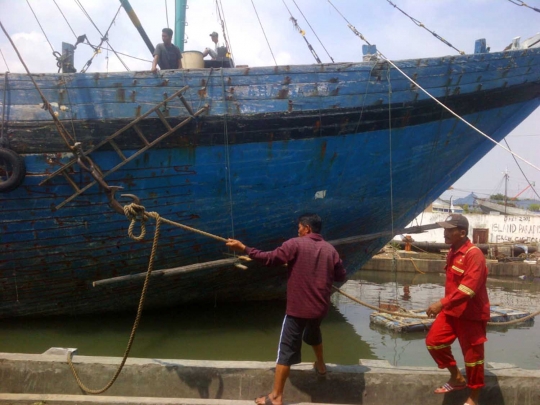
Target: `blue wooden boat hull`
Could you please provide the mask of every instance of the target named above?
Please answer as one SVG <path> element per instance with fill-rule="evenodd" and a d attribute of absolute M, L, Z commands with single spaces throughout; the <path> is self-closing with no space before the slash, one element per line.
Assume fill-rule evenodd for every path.
<path fill-rule="evenodd" d="M 195 110 L 206 104 L 209 110 L 163 142 L 105 179 L 140 198 L 148 211 L 157 211 L 161 216 L 224 237 L 234 237 L 261 249 L 271 249 L 296 234 L 295 217 L 304 212 L 318 212 L 324 219 L 323 235 L 330 240 L 406 227 L 411 220 L 491 149 L 493 144 L 448 113 L 385 63 L 366 63 L 215 70 L 166 71 L 157 76 L 150 73 L 36 75 L 36 80 L 64 124 L 87 149 L 145 112 L 183 86 L 190 85 L 185 97 Z M 128 219 L 111 210 L 105 195 L 95 186 L 58 211 L 50 210 L 74 191 L 61 175 L 40 186 L 46 176 L 72 159 L 27 76 L 10 74 L 6 88 L 0 86 L 0 101 L 5 91 L 10 146 L 25 158 L 28 176 L 17 190 L 0 195 L 2 214 L 0 221 L 0 317 L 86 313 L 123 310 L 136 307 L 142 283 L 128 282 L 93 288 L 92 281 L 146 271 L 152 236 L 139 243 L 127 238 Z M 540 104 L 540 49 L 498 53 L 403 61 L 397 65 L 435 96 L 496 140 L 501 140 Z M 245 272 L 233 266 L 151 280 L 147 304 L 154 307 L 197 301 L 256 300 L 282 297 L 286 282 L 284 269 L 251 268 Z M 229 257 L 222 243 L 163 224 L 155 269 L 170 268 Z M 338 246 L 350 274 L 355 272 L 392 237 Z M 119 158 L 114 150 L 100 150 L 91 156 L 103 171 L 115 166 Z M 118 144 L 128 157 L 143 145 L 133 132 L 119 137 Z M 189 116 L 181 102 L 170 102 L 163 111 L 173 124 Z M 154 114 L 140 125 L 151 140 L 166 131 Z M 82 186 L 92 179 L 75 164 L 72 176 Z"/>

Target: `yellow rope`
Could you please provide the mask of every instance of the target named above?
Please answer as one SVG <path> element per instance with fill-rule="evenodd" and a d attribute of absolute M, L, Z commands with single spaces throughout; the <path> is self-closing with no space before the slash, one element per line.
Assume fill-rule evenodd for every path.
<path fill-rule="evenodd" d="M 371 305 L 352 296 L 346 293 L 342 290 L 334 286 L 331 287 L 342 295 L 361 305 L 379 312 L 399 317 L 421 319 L 434 319 L 427 316 L 420 315 L 416 315 L 409 312 L 396 312 L 385 310 L 375 306 Z M 536 312 L 531 314 L 524 317 L 505 322 L 487 322 L 487 325 L 492 326 L 505 326 L 520 323 L 532 318 L 540 314 L 540 310 Z"/>
<path fill-rule="evenodd" d="M 409 258 L 409 259 L 412 263 L 416 270 L 417 271 L 421 274 L 426 274 L 426 273 L 420 270 L 419 269 L 416 264 L 412 258 Z"/>
<path fill-rule="evenodd" d="M 401 312 L 396 312 L 385 310 L 367 303 L 356 298 L 346 293 L 342 290 L 334 286 L 331 287 L 335 290 L 344 296 L 359 304 L 376 311 L 388 314 L 395 316 L 408 318 L 425 319 L 431 319 L 424 315 L 416 315 L 409 312 L 405 313 Z"/>

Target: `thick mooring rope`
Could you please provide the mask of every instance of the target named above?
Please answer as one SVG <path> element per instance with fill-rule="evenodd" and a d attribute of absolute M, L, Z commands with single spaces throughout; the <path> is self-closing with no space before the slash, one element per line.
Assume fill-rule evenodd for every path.
<path fill-rule="evenodd" d="M 358 299 L 346 293 L 342 290 L 334 286 L 333 285 L 333 289 L 338 292 L 342 295 L 361 305 L 381 313 L 385 313 L 394 316 L 406 318 L 423 319 L 434 319 L 424 315 L 417 315 L 413 313 L 409 312 L 395 312 L 386 310 L 372 305 Z M 540 311 L 531 314 L 524 317 L 505 322 L 487 322 L 487 325 L 492 326 L 506 326 L 515 324 L 523 322 L 540 315 Z"/>
<path fill-rule="evenodd" d="M 136 316 L 128 343 L 121 363 L 114 375 L 107 385 L 101 389 L 90 389 L 83 384 L 72 362 L 72 352 L 68 353 L 67 360 L 78 385 L 85 393 L 92 394 L 99 394 L 104 392 L 110 388 L 115 382 L 124 366 L 130 352 L 140 320 L 150 278 L 152 272 L 159 239 L 161 222 L 165 222 L 169 223 L 171 221 L 164 220 L 155 212 L 145 213 L 156 220 L 154 238 L 146 276 L 141 294 Z M 136 241 L 142 240 L 146 232 L 144 225 L 144 215 L 141 219 L 141 227 L 143 231 L 140 236 L 133 236 L 133 228 L 137 217 L 132 217 L 132 211 L 137 215 L 137 210 L 131 210 L 129 206 L 124 206 L 126 215 L 131 221 L 128 232 L 129 236 Z M 142 210 L 144 213 L 144 206 Z"/>

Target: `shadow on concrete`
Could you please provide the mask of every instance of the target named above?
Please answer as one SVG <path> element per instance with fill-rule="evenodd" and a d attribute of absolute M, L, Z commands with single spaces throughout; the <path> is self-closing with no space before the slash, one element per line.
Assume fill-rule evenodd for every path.
<path fill-rule="evenodd" d="M 311 379 L 307 371 L 298 371 L 292 370 L 289 378 L 292 385 L 302 392 L 310 396 L 310 402 L 317 403 L 363 404 L 366 386 L 364 373 L 368 372 L 371 368 L 361 365 L 350 366 L 328 367 L 326 376 L 318 376 L 313 369 Z M 286 391 L 285 396 L 289 397 Z"/>
<path fill-rule="evenodd" d="M 218 371 L 207 368 L 203 368 L 199 371 L 193 367 L 185 367 L 175 363 L 170 363 L 157 359 L 153 359 L 155 362 L 164 366 L 168 372 L 173 372 L 177 374 L 178 378 L 190 388 L 197 390 L 200 398 L 204 399 L 222 399 L 224 390 L 224 384 L 222 376 Z M 210 398 L 210 387 L 216 378 L 218 382 L 218 386 L 214 397 Z"/>
<path fill-rule="evenodd" d="M 479 400 L 480 404 L 499 405 L 505 405 L 504 398 L 496 375 L 486 369 L 485 372 L 485 387 L 482 389 Z M 460 405 L 464 404 L 468 397 L 470 391 L 466 389 L 464 390 L 445 394 L 441 405 Z M 461 370 L 462 374 L 465 375 L 465 370 Z"/>

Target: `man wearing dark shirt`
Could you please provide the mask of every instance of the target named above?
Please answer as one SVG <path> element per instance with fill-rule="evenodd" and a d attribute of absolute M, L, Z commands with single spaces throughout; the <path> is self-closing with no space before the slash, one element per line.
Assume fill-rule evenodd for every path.
<path fill-rule="evenodd" d="M 285 383 L 289 375 L 291 365 L 300 363 L 302 339 L 313 348 L 317 359 L 313 366 L 319 376 L 326 375 L 326 368 L 323 356 L 322 336 L 320 329 L 320 323 L 328 311 L 333 281 L 344 281 L 346 273 L 338 254 L 334 247 L 325 241 L 320 234 L 322 223 L 321 218 L 315 214 L 305 214 L 298 219 L 298 238 L 290 239 L 273 251 L 265 252 L 246 246 L 238 240 L 229 239 L 226 245 L 235 251 L 247 253 L 250 258 L 267 266 L 288 265 L 287 300 L 286 313 L 280 338 L 274 385 L 272 392 L 255 400 L 257 404 L 272 405 L 281 405 L 283 401 L 283 392 Z"/>
<path fill-rule="evenodd" d="M 181 60 L 182 56 L 179 48 L 172 43 L 172 39 L 173 31 L 167 27 L 162 30 L 162 37 L 163 43 L 157 45 L 154 52 L 154 59 L 153 59 L 151 71 L 156 73 L 158 63 L 162 70 L 171 69 L 179 69 L 182 67 Z"/>

